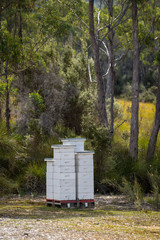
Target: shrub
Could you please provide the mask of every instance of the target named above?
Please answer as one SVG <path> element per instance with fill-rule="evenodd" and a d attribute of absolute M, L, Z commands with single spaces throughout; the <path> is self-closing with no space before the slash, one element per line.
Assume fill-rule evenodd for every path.
<path fill-rule="evenodd" d="M 87 140 L 85 144 L 85 147 L 91 150 L 94 150 L 95 154 L 94 155 L 94 162 L 95 182 L 95 188 L 96 190 L 101 192 L 102 188 L 102 180 L 106 177 L 106 173 L 108 168 L 113 167 L 110 165 L 110 161 L 109 157 L 111 152 L 111 140 L 109 131 L 104 127 L 100 126 L 99 126 L 88 119 L 88 122 L 85 122 L 83 125 L 83 134 L 86 136 Z"/>
<path fill-rule="evenodd" d="M 118 186 L 120 187 L 119 188 L 120 192 L 127 196 L 131 201 L 133 201 L 138 210 L 140 210 L 144 195 L 143 194 L 142 188 L 137 179 L 137 178 L 134 179 L 134 183 L 132 183 L 129 181 L 128 181 L 124 178 L 123 177 L 122 184 Z"/>
<path fill-rule="evenodd" d="M 44 163 L 40 165 L 35 162 L 29 164 L 24 175 L 23 182 L 24 180 L 24 182 L 20 184 L 21 189 L 25 190 L 24 191 L 24 192 L 37 193 L 43 193 L 45 192 L 46 172 L 45 163 Z"/>
<path fill-rule="evenodd" d="M 25 150 L 22 144 L 22 141 L 19 135 L 15 134 L 8 134 L 5 128 L 2 123 L 0 130 L 0 166 L 1 172 L 7 173 L 7 176 L 13 178 L 15 178 L 17 174 L 19 171 L 19 166 L 24 163 L 25 159 Z"/>
<path fill-rule="evenodd" d="M 153 204 L 156 206 L 157 210 L 160 208 L 160 176 L 156 170 L 154 173 L 148 173 L 148 175 L 151 185 L 151 189 L 152 189 L 151 191 L 153 195 Z"/>
<path fill-rule="evenodd" d="M 10 179 L 2 173 L 0 173 L 0 197 L 3 197 L 1 196 L 10 194 L 17 193 L 18 185 L 16 182 L 11 179 Z"/>

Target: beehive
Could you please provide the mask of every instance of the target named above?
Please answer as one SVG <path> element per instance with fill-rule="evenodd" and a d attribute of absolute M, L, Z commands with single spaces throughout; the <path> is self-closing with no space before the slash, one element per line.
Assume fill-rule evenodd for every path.
<path fill-rule="evenodd" d="M 82 152 L 77 152 L 75 155 L 76 174 L 76 190 L 77 198 L 79 201 L 84 200 L 93 200 L 94 198 L 94 182 L 93 163 L 93 156 L 94 152 L 86 151 Z"/>
<path fill-rule="evenodd" d="M 52 145 L 54 158 L 52 159 L 44 159 L 47 163 L 46 182 L 46 196 L 47 200 L 56 201 L 60 201 L 65 200 L 67 201 L 76 200 L 76 182 L 75 165 L 75 161 L 74 146 L 54 145 Z"/>
<path fill-rule="evenodd" d="M 62 139 L 62 145 L 52 145 L 53 151 L 53 156 L 55 157 L 48 159 L 44 159 L 47 163 L 46 182 L 46 194 L 47 202 L 52 202 L 52 203 L 61 205 L 64 204 L 77 204 L 77 206 L 83 205 L 87 206 L 92 203 L 94 203 L 94 184 L 93 161 L 93 156 L 94 152 L 88 151 L 84 151 L 84 144 L 85 138 L 71 138 L 69 139 Z"/>

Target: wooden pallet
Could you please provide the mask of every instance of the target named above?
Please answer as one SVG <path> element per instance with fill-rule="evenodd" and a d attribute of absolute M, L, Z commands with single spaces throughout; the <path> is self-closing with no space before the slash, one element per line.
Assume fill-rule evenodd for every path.
<path fill-rule="evenodd" d="M 46 205 L 50 207 L 53 206 L 55 206 L 63 208 L 94 208 L 95 204 L 94 199 L 90 199 L 76 200 L 60 200 L 46 199 Z"/>
<path fill-rule="evenodd" d="M 75 200 L 60 200 L 46 199 L 46 205 L 49 206 L 55 206 L 63 208 L 76 208 L 77 206 L 77 201 Z"/>
<path fill-rule="evenodd" d="M 82 199 L 84 200 L 79 200 L 77 203 L 77 204 L 79 208 L 94 208 L 95 204 L 94 199 Z"/>

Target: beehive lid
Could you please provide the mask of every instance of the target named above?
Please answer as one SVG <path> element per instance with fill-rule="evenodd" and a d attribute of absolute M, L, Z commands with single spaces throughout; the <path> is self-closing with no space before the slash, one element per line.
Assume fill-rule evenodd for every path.
<path fill-rule="evenodd" d="M 66 139 L 61 139 L 62 142 L 83 142 L 87 139 L 85 138 L 70 138 Z"/>
<path fill-rule="evenodd" d="M 75 145 L 66 145 L 58 144 L 56 145 L 51 145 L 51 148 L 62 148 L 60 149 L 69 148 L 75 148 Z"/>
<path fill-rule="evenodd" d="M 84 150 L 86 151 L 81 151 L 74 153 L 77 154 L 94 154 L 96 152 L 92 151 L 90 151 Z"/>
<path fill-rule="evenodd" d="M 51 162 L 53 162 L 56 161 L 52 158 L 45 158 L 44 161 Z"/>

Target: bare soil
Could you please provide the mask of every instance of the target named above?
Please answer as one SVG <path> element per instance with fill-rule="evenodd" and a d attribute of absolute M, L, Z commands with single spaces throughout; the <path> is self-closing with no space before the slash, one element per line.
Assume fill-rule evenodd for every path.
<path fill-rule="evenodd" d="M 45 198 L 44 196 L 39 196 L 33 199 L 31 196 L 21 197 L 14 196 L 16 197 L 4 198 L 0 198 L 0 240 L 19 240 L 26 239 L 47 240 L 51 239 L 56 240 L 80 240 L 85 239 L 83 240 L 122 239 L 160 239 L 160 212 L 156 211 L 147 203 L 142 204 L 141 209 L 137 210 L 136 205 L 127 200 L 125 196 L 95 196 L 95 208 L 93 209 L 85 208 L 87 209 L 63 209 L 55 207 L 46 207 Z"/>

